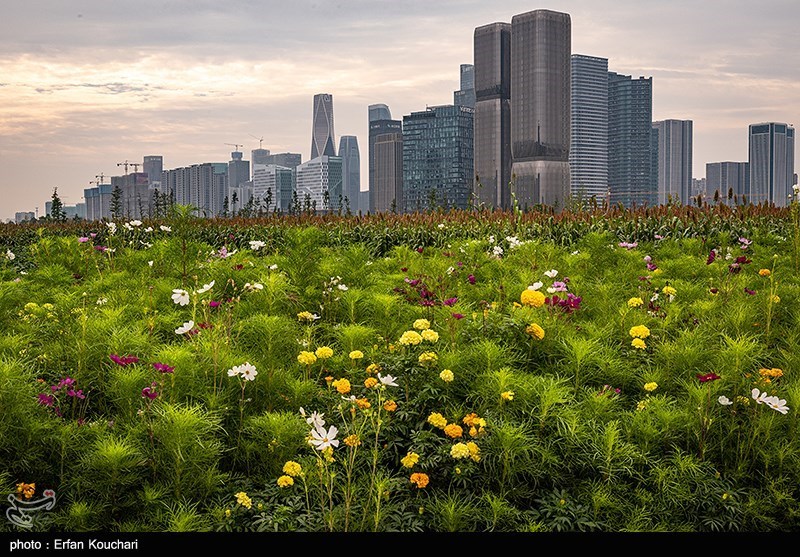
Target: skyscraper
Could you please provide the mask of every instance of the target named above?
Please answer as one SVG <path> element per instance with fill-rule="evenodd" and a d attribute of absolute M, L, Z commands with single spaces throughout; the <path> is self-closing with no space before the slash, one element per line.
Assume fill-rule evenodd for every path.
<path fill-rule="evenodd" d="M 505 208 L 510 207 L 511 154 L 511 25 L 507 23 L 493 23 L 476 28 L 474 32 L 474 83 L 476 99 L 474 117 L 474 171 L 473 204 L 486 207 Z"/>
<path fill-rule="evenodd" d="M 313 127 L 312 132 L 311 159 L 316 158 L 321 155 L 330 156 L 336 156 L 335 146 L 334 125 L 333 106 L 332 95 L 328 94 L 315 94 L 313 102 Z"/>
<path fill-rule="evenodd" d="M 473 180 L 473 120 L 474 110 L 465 106 L 446 105 L 428 108 L 424 111 L 414 112 L 403 118 L 403 211 L 408 212 L 438 208 L 448 208 L 467 209 L 471 195 Z"/>
<path fill-rule="evenodd" d="M 766 203 L 773 203 L 777 206 L 787 206 L 792 189 L 794 174 L 795 131 L 793 127 L 784 123 L 769 122 L 765 123 L 753 124 L 749 126 L 749 152 L 750 186 L 748 201 L 753 204 Z"/>
<path fill-rule="evenodd" d="M 295 170 L 295 188 L 302 207 L 308 204 L 317 211 L 330 210 L 338 210 L 339 197 L 342 193 L 342 159 L 337 157 L 321 155 L 298 166 Z"/>
<path fill-rule="evenodd" d="M 342 160 L 342 186 L 343 204 L 342 209 L 345 213 L 348 209 L 353 213 L 357 213 L 359 209 L 360 181 L 360 157 L 358 144 L 356 136 L 345 135 L 340 137 L 339 151 L 339 155 Z"/>
<path fill-rule="evenodd" d="M 380 134 L 375 137 L 373 146 L 375 162 L 375 172 L 373 186 L 369 189 L 368 209 L 371 213 L 388 212 L 394 209 L 397 213 L 403 211 L 403 137 L 401 132 Z"/>
<path fill-rule="evenodd" d="M 288 168 L 294 169 L 301 164 L 302 160 L 301 154 L 297 153 L 283 153 L 271 154 L 262 158 L 263 162 L 262 164 L 282 166 Z"/>
<path fill-rule="evenodd" d="M 251 150 L 251 161 L 254 171 L 256 163 L 262 165 L 269 164 L 267 161 L 270 154 L 270 150 L 261 148 Z"/>
<path fill-rule="evenodd" d="M 253 195 L 267 206 L 268 211 L 278 210 L 282 212 L 288 212 L 292 200 L 293 184 L 293 169 L 275 165 L 267 165 L 259 164 L 254 166 L 253 177 Z"/>
<path fill-rule="evenodd" d="M 575 54 L 571 55 L 571 142 L 569 156 L 572 195 L 582 198 L 584 202 L 594 196 L 599 203 L 606 199 L 608 190 L 608 60 L 604 58 Z"/>
<path fill-rule="evenodd" d="M 225 198 L 228 197 L 229 205 L 229 209 L 233 210 L 235 208 L 232 203 L 232 192 L 227 191 L 230 188 L 236 188 L 237 194 L 237 200 L 244 198 L 240 189 L 243 185 L 249 185 L 250 177 L 250 161 L 246 161 L 242 159 L 244 153 L 237 151 L 231 152 L 231 161 L 229 161 L 227 171 L 227 182 L 224 186 L 215 188 L 213 200 L 210 201 L 209 206 L 213 214 L 217 214 L 221 213 Z"/>
<path fill-rule="evenodd" d="M 629 76 L 608 72 L 608 180 L 611 205 L 621 203 L 626 207 L 647 205 L 652 206 L 657 204 L 657 181 L 653 172 L 654 154 L 652 119 L 652 78 L 633 79 Z"/>
<path fill-rule="evenodd" d="M 684 205 L 691 204 L 692 183 L 693 121 L 670 119 L 653 122 L 652 126 L 658 133 L 657 162 L 657 174 L 658 204 L 667 204 L 670 200 L 674 202 L 678 201 Z"/>
<path fill-rule="evenodd" d="M 570 80 L 571 20 L 569 14 L 545 10 L 536 10 L 512 17 L 511 50 L 511 130 L 512 173 L 515 177 L 514 188 L 517 201 L 521 207 L 543 204 L 563 208 L 570 197 L 569 157 L 570 141 Z"/>
<path fill-rule="evenodd" d="M 376 198 L 376 172 L 380 171 L 385 176 L 394 176 L 398 174 L 402 177 L 402 155 L 398 158 L 382 158 L 380 165 L 376 165 L 375 150 L 375 143 L 378 136 L 386 134 L 402 134 L 402 122 L 398 120 L 392 120 L 390 111 L 388 106 L 384 104 L 373 104 L 368 107 L 369 126 L 368 151 L 368 170 L 369 212 L 386 211 L 390 207 L 383 207 L 379 193 Z M 398 210 L 402 210 L 402 199 L 397 199 Z M 396 165 L 388 168 L 383 165 L 388 163 Z M 399 144 L 402 146 L 402 139 Z"/>
<path fill-rule="evenodd" d="M 735 199 L 737 203 L 744 203 L 743 196 L 749 197 L 750 170 L 748 162 L 718 162 L 706 164 L 706 189 L 705 194 L 706 202 L 711 203 L 716 199 L 722 201 Z"/>
<path fill-rule="evenodd" d="M 153 155 L 149 156 L 144 156 L 142 168 L 144 173 L 148 175 L 149 184 L 160 183 L 163 170 L 163 157 L 159 155 Z"/>
<path fill-rule="evenodd" d="M 459 106 L 466 106 L 471 108 L 475 108 L 476 97 L 475 94 L 475 80 L 474 65 L 470 64 L 460 64 L 460 89 L 454 92 L 454 105 Z"/>

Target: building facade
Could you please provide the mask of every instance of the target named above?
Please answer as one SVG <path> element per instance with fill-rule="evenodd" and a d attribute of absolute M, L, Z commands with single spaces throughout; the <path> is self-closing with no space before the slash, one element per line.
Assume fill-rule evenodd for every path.
<path fill-rule="evenodd" d="M 295 170 L 295 189 L 302 208 L 308 206 L 317 211 L 337 210 L 339 198 L 342 194 L 342 158 L 323 155 L 300 164 Z"/>
<path fill-rule="evenodd" d="M 647 205 L 654 206 L 658 203 L 657 188 L 657 176 L 653 171 L 655 157 L 652 121 L 652 78 L 643 78 L 633 79 L 629 76 L 608 72 L 608 116 L 609 120 L 608 133 L 608 166 L 609 202 L 614 205 L 621 203 L 626 207 Z"/>
<path fill-rule="evenodd" d="M 467 209 L 471 199 L 473 180 L 473 130 L 474 110 L 464 106 L 445 105 L 433 107 L 403 117 L 403 211 L 410 212 L 443 208 Z"/>
<path fill-rule="evenodd" d="M 748 199 L 750 187 L 750 171 L 748 162 L 739 162 L 725 161 L 725 162 L 706 163 L 706 186 L 704 194 L 706 203 L 714 203 L 715 201 L 743 203 Z"/>
<path fill-rule="evenodd" d="M 190 204 L 197 207 L 201 216 L 213 217 L 224 214 L 226 198 L 229 212 L 231 199 L 227 199 L 228 193 L 228 175 L 229 165 L 225 163 L 203 163 L 190 166 L 167 170 L 162 173 L 162 185 L 164 192 L 170 194 L 174 197 L 175 203 L 183 205 Z"/>
<path fill-rule="evenodd" d="M 750 179 L 748 201 L 753 204 L 766 203 L 773 203 L 779 207 L 788 205 L 794 178 L 795 130 L 790 124 L 771 122 L 765 123 L 753 124 L 749 126 L 749 161 Z"/>
<path fill-rule="evenodd" d="M 511 25 L 507 23 L 493 23 L 476 28 L 474 32 L 474 83 L 476 99 L 474 117 L 474 164 L 473 205 L 482 207 L 506 209 L 510 207 L 511 151 Z"/>
<path fill-rule="evenodd" d="M 357 213 L 359 208 L 360 180 L 360 157 L 357 136 L 342 135 L 340 139 L 339 150 L 339 156 L 342 160 L 342 176 L 343 180 L 342 187 L 342 211 L 345 212 Z"/>
<path fill-rule="evenodd" d="M 314 159 L 320 156 L 336 156 L 335 145 L 334 125 L 333 104 L 332 95 L 328 94 L 318 94 L 314 96 L 313 105 L 313 125 L 312 132 L 311 159 Z"/>
<path fill-rule="evenodd" d="M 454 92 L 454 106 L 466 106 L 471 108 L 475 108 L 476 97 L 475 92 L 475 76 L 473 64 L 460 64 L 460 89 Z"/>
<path fill-rule="evenodd" d="M 669 119 L 653 122 L 652 127 L 656 131 L 658 139 L 657 156 L 657 171 L 658 204 L 666 204 L 672 201 L 686 205 L 691 203 L 692 187 L 693 122 L 688 120 Z"/>
<path fill-rule="evenodd" d="M 569 155 L 570 143 L 570 94 L 571 20 L 569 14 L 547 10 L 537 10 L 512 17 L 511 50 L 511 137 L 513 192 L 520 207 L 524 208 L 540 204 L 562 208 L 568 203 L 570 195 Z"/>
<path fill-rule="evenodd" d="M 377 212 L 389 210 L 380 200 L 384 199 L 383 194 L 377 192 L 376 173 L 380 172 L 383 176 L 395 176 L 399 174 L 402 178 L 402 158 L 384 157 L 380 165 L 376 165 L 375 143 L 378 136 L 388 134 L 402 134 L 402 120 L 391 120 L 391 113 L 388 106 L 384 104 L 375 104 L 369 106 L 368 112 L 369 120 L 368 155 L 368 208 L 362 207 L 362 212 Z M 402 198 L 398 200 L 398 207 L 402 208 Z M 390 161 L 394 166 L 389 167 L 383 166 Z M 402 138 L 399 145 L 402 149 Z M 384 185 L 386 184 L 384 177 Z"/>
<path fill-rule="evenodd" d="M 151 185 L 160 182 L 163 169 L 163 156 L 159 155 L 151 155 L 149 156 L 144 156 L 143 161 L 142 170 L 148 176 L 148 180 Z"/>
<path fill-rule="evenodd" d="M 577 54 L 572 54 L 571 59 L 571 140 L 569 157 L 571 189 L 572 197 L 580 198 L 583 203 L 594 197 L 599 204 L 607 200 L 608 188 L 608 59 Z"/>
<path fill-rule="evenodd" d="M 370 213 L 397 212 L 402 212 L 404 202 L 403 191 L 403 136 L 401 132 L 381 134 L 375 137 L 373 146 L 376 169 L 372 186 L 368 192 L 367 206 Z"/>
<path fill-rule="evenodd" d="M 101 184 L 92 188 L 84 189 L 84 199 L 86 206 L 86 219 L 89 221 L 99 221 L 104 219 L 111 220 L 111 199 L 113 192 L 111 184 Z"/>
<path fill-rule="evenodd" d="M 302 161 L 301 153 L 291 153 L 287 152 L 285 153 L 281 153 L 271 154 L 263 158 L 263 164 L 270 165 L 275 165 L 293 169 L 300 165 Z"/>

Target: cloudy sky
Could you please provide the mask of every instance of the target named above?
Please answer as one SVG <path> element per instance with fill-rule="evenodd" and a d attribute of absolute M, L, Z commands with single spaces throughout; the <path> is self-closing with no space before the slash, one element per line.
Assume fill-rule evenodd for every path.
<path fill-rule="evenodd" d="M 706 161 L 747 160 L 747 125 L 761 120 L 800 124 L 800 57 L 797 53 L 800 2 L 793 0 L 552 0 L 546 4 L 509 0 L 1 0 L 0 37 L 0 219 L 12 218 L 15 211 L 43 209 L 55 185 L 66 204 L 80 203 L 83 189 L 99 174 L 123 174 L 117 163 L 125 160 L 141 162 L 143 155 L 162 154 L 166 168 L 229 160 L 230 143 L 243 144 L 246 153 L 262 144 L 273 152 L 296 151 L 309 158 L 313 93 L 333 93 L 336 136 L 357 135 L 362 155 L 362 187 L 366 187 L 367 104 L 388 103 L 395 119 L 430 105 L 452 103 L 452 91 L 458 88 L 459 64 L 472 62 L 473 28 L 534 9 L 547 8 L 572 14 L 572 52 L 609 58 L 611 71 L 654 77 L 654 119 L 694 119 L 694 176 L 704 177 Z"/>

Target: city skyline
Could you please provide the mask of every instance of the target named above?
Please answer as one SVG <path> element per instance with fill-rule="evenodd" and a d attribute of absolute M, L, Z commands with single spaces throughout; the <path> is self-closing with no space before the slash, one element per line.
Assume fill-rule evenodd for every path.
<path fill-rule="evenodd" d="M 98 174 L 122 174 L 117 162 L 162 154 L 164 170 L 229 159 L 231 148 L 224 143 L 244 143 L 244 153 L 260 146 L 255 136 L 264 138 L 263 147 L 274 152 L 297 152 L 308 160 L 312 122 L 311 97 L 325 91 L 336 98 L 336 138 L 353 134 L 367 145 L 369 104 L 386 103 L 397 119 L 430 106 L 452 103 L 453 91 L 459 87 L 459 65 L 473 63 L 473 31 L 477 27 L 538 8 L 570 13 L 572 24 L 572 53 L 608 58 L 611 72 L 653 78 L 653 120 L 682 119 L 694 121 L 693 178 L 704 177 L 706 162 L 748 159 L 748 125 L 760 122 L 800 123 L 800 106 L 793 100 L 800 81 L 800 63 L 792 54 L 792 25 L 800 15 L 797 3 L 776 0 L 755 6 L 744 2 L 702 3 L 556 1 L 540 6 L 509 0 L 488 5 L 471 2 L 401 2 L 393 4 L 353 1 L 341 6 L 303 2 L 270 6 L 270 18 L 255 18 L 251 3 L 231 1 L 223 5 L 206 2 L 164 5 L 145 1 L 129 5 L 83 0 L 67 4 L 50 1 L 15 5 L 0 22 L 0 162 L 3 166 L 1 220 L 38 206 L 40 215 L 55 186 L 66 204 L 80 203 L 82 192 Z M 368 176 L 367 156 L 361 155 L 361 176 Z M 136 21 L 147 12 L 147 22 Z"/>

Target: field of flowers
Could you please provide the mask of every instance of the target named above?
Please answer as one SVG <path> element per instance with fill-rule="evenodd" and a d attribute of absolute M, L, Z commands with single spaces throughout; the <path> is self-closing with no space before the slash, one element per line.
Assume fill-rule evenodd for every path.
<path fill-rule="evenodd" d="M 796 531 L 800 526 L 800 378 L 800 289 L 797 211 L 715 207 L 575 215 L 467 214 L 200 221 L 185 210 L 166 220 L 1 228 L 0 241 L 0 488 L 20 505 L 50 497 L 56 504 L 26 515 L 34 530 L 65 531 Z M 0 531 L 16 531 L 19 526 L 3 521 Z"/>

